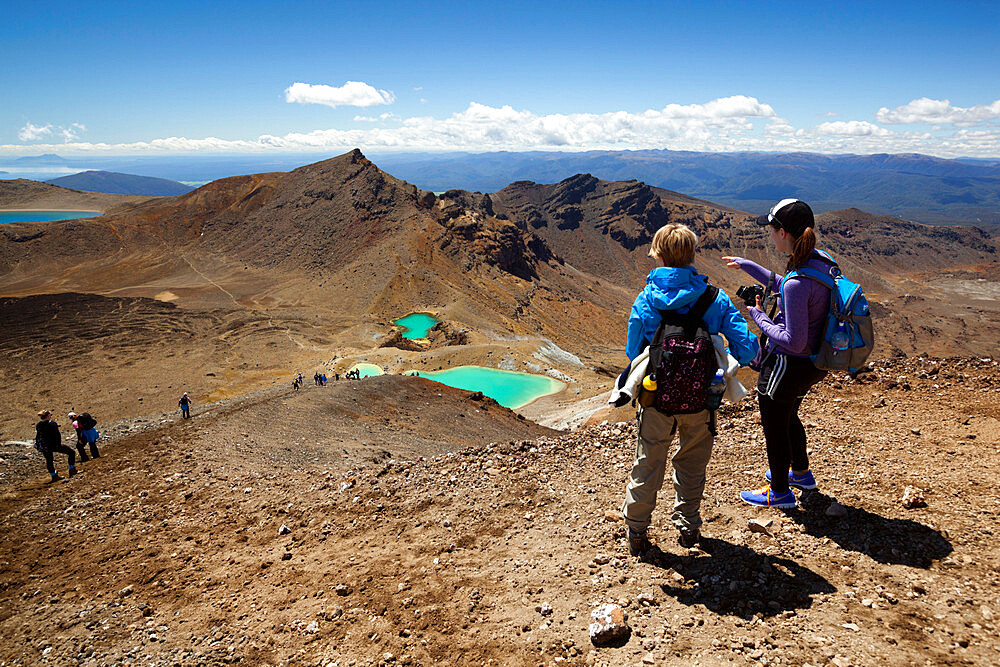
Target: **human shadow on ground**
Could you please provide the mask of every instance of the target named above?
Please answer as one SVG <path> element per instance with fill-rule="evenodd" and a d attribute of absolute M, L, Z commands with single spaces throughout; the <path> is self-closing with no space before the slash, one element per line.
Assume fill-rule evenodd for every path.
<path fill-rule="evenodd" d="M 843 549 L 862 553 L 883 564 L 898 564 L 925 569 L 953 551 L 952 545 L 940 531 L 910 519 L 887 518 L 863 509 L 844 505 L 846 512 L 843 517 L 827 516 L 826 511 L 835 499 L 818 491 L 803 492 L 801 503 L 801 510 L 788 512 L 787 516 L 804 527 L 806 533 L 818 537 L 827 537 Z"/>
<path fill-rule="evenodd" d="M 766 555 L 746 547 L 717 539 L 702 537 L 701 544 L 702 555 L 677 555 L 654 548 L 644 560 L 658 567 L 673 569 L 679 576 L 676 584 L 660 584 L 663 592 L 674 597 L 680 602 L 687 605 L 701 604 L 713 612 L 749 619 L 756 615 L 773 616 L 787 610 L 810 608 L 813 595 L 836 592 L 836 588 L 823 577 L 809 569 L 789 559 Z"/>

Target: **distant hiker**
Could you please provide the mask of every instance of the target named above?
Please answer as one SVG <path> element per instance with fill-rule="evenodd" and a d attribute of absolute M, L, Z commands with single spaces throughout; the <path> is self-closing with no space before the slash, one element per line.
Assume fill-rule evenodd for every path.
<path fill-rule="evenodd" d="M 293 379 L 292 384 L 293 391 L 298 391 L 299 387 L 299 380 L 297 377 Z"/>
<path fill-rule="evenodd" d="M 320 376 L 320 381 L 321 386 L 325 386 L 327 382 L 327 376 L 325 373 Z"/>
<path fill-rule="evenodd" d="M 706 481 L 705 473 L 714 442 L 714 405 L 709 411 L 708 387 L 719 366 L 714 345 L 709 337 L 709 352 L 702 337 L 693 344 L 686 343 L 688 333 L 723 334 L 737 363 L 744 366 L 752 360 L 759 346 L 744 319 L 725 292 L 716 288 L 692 266 L 698 241 L 696 234 L 683 224 L 671 224 L 660 228 L 654 235 L 649 255 L 663 263 L 648 274 L 646 286 L 634 301 L 628 323 L 626 353 L 631 363 L 648 352 L 653 359 L 648 369 L 659 376 L 656 389 L 649 384 L 650 395 L 640 402 L 637 410 L 638 434 L 635 458 L 621 509 L 627 524 L 630 554 L 640 556 L 652 547 L 646 533 L 665 474 L 669 449 L 676 431 L 680 443 L 670 458 L 673 469 L 674 502 L 671 520 L 680 533 L 680 545 L 693 548 L 700 540 L 700 507 Z M 699 355 L 675 373 L 672 360 L 684 358 L 683 346 Z M 664 338 L 668 328 L 684 333 Z M 662 353 L 664 346 L 669 347 L 670 353 Z"/>
<path fill-rule="evenodd" d="M 185 419 L 190 418 L 190 410 L 191 400 L 187 392 L 185 392 L 179 400 L 178 404 L 182 412 L 182 418 Z"/>
<path fill-rule="evenodd" d="M 86 451 L 86 441 L 83 435 L 82 435 L 77 413 L 72 411 L 68 413 L 68 418 L 75 432 L 76 438 L 76 446 L 81 462 L 85 462 L 89 460 Z"/>
<path fill-rule="evenodd" d="M 68 455 L 68 473 L 70 477 L 76 475 L 76 454 L 72 449 L 62 444 L 58 424 L 51 420 L 51 411 L 44 410 L 37 413 L 40 420 L 36 425 L 35 448 L 42 453 L 45 459 L 47 469 L 51 477 L 51 483 L 61 479 L 55 471 L 53 454 L 57 452 Z"/>
<path fill-rule="evenodd" d="M 80 437 L 84 443 L 88 445 L 90 450 L 91 458 L 99 458 L 99 451 L 97 446 L 97 442 L 100 438 L 100 434 L 97 429 L 97 421 L 89 413 L 85 412 L 79 416 L 76 423 L 78 424 Z M 82 445 L 78 443 L 78 448 L 81 454 L 81 461 L 87 461 L 88 459 Z"/>
<path fill-rule="evenodd" d="M 335 372 L 334 374 L 335 380 L 339 382 L 340 376 L 339 372 Z"/>
<path fill-rule="evenodd" d="M 741 499 L 750 504 L 763 507 L 792 508 L 798 504 L 790 486 L 813 490 L 817 485 L 809 466 L 805 431 L 798 415 L 798 410 L 807 391 L 825 376 L 828 371 L 816 369 L 809 354 L 818 350 L 830 304 L 830 289 L 820 282 L 800 274 L 786 278 L 742 257 L 723 257 L 729 267 L 741 269 L 778 296 L 778 314 L 773 320 L 765 313 L 761 296 L 757 293 L 755 305 L 749 308 L 749 314 L 763 333 L 757 392 L 770 469 L 764 474 L 768 483 L 756 490 L 740 492 Z M 806 203 L 795 199 L 783 199 L 757 220 L 757 225 L 770 227 L 770 236 L 776 250 L 787 255 L 786 273 L 805 267 L 829 274 L 832 260 L 815 249 L 815 222 L 812 210 Z"/>
<path fill-rule="evenodd" d="M 300 387 L 301 386 L 302 386 L 304 381 L 303 377 L 301 373 L 299 373 L 296 379 Z"/>

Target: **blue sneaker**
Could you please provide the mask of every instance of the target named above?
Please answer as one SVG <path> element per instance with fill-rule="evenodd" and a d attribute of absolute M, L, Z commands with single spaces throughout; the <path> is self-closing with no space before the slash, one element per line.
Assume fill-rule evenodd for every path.
<path fill-rule="evenodd" d="M 791 489 L 782 494 L 776 494 L 771 489 L 769 484 L 759 489 L 751 491 L 741 491 L 740 496 L 743 501 L 749 504 L 762 507 L 771 507 L 781 509 L 791 509 L 797 507 L 797 501 Z"/>
<path fill-rule="evenodd" d="M 803 490 L 812 490 L 817 488 L 817 484 L 812 473 L 808 470 L 803 475 L 796 475 L 793 471 L 789 470 L 788 477 L 788 486 Z M 765 479 L 770 483 L 772 478 L 770 469 L 765 472 Z"/>

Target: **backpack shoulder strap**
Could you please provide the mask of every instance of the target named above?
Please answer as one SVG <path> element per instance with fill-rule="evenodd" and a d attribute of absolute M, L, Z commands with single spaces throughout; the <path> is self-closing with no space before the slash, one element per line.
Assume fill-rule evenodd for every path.
<path fill-rule="evenodd" d="M 701 294 L 696 302 L 692 306 L 688 314 L 693 320 L 702 321 L 708 309 L 715 300 L 719 292 L 718 288 L 708 283 L 705 291 Z"/>
<path fill-rule="evenodd" d="M 831 290 L 835 289 L 835 279 L 829 274 L 819 270 L 808 267 L 800 267 L 789 272 L 785 275 L 781 283 L 779 291 L 782 302 L 784 304 L 784 292 L 785 286 L 788 280 L 794 278 L 807 278 L 820 283 Z M 831 266 L 836 266 L 836 263 Z"/>
<path fill-rule="evenodd" d="M 829 274 L 819 270 L 808 267 L 803 267 L 795 271 L 797 275 L 811 279 L 823 284 L 828 288 L 833 289 L 835 285 L 835 281 Z"/>

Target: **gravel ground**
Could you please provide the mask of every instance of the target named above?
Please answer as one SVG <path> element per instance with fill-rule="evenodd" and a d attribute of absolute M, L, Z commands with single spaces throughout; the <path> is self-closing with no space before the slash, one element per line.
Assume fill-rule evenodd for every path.
<path fill-rule="evenodd" d="M 276 390 L 212 407 L 184 423 L 160 415 L 114 426 L 101 456 L 74 479 L 48 486 L 38 455 L 21 444 L 3 447 L 0 554 L 0 664 L 184 665 L 234 663 L 284 665 L 453 664 L 789 664 L 834 665 L 909 664 L 990 665 L 1000 663 L 1000 551 L 996 538 L 1000 374 L 995 360 L 918 358 L 882 361 L 856 380 L 830 378 L 802 407 L 820 488 L 787 513 L 738 505 L 738 490 L 759 486 L 766 463 L 756 409 L 751 403 L 723 407 L 703 511 L 705 536 L 700 549 L 682 550 L 668 524 L 669 497 L 661 496 L 650 535 L 658 549 L 642 561 L 628 556 L 618 509 L 635 445 L 632 422 L 598 424 L 564 434 L 541 429 L 498 407 L 418 379 L 392 378 L 290 394 Z M 597 648 L 587 636 L 590 610 L 609 601 L 625 608 L 632 633 L 617 645 Z M 907 486 L 920 488 L 927 504 L 909 510 L 900 502 Z M 351 397 L 365 406 L 350 413 Z"/>

